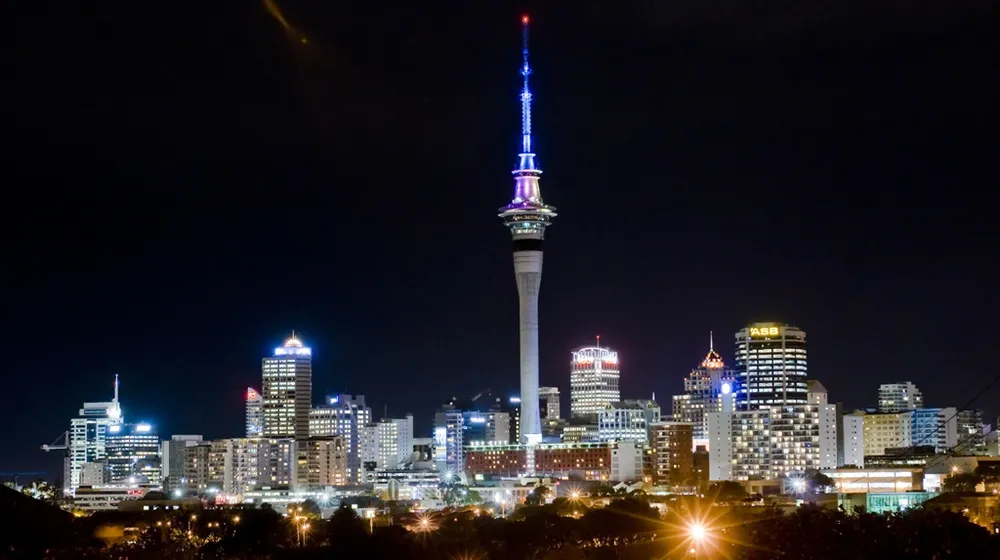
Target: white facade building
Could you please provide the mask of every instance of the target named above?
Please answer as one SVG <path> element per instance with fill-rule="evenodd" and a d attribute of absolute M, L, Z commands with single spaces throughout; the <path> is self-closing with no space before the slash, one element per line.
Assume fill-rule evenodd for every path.
<path fill-rule="evenodd" d="M 907 381 L 904 382 L 881 384 L 878 391 L 878 412 L 883 413 L 894 413 L 923 408 L 924 404 L 922 392 L 911 382 Z"/>
<path fill-rule="evenodd" d="M 571 413 L 573 417 L 593 419 L 610 404 L 620 401 L 620 374 L 618 353 L 610 349 L 598 346 L 580 348 L 572 352 L 570 379 L 570 387 Z"/>
<path fill-rule="evenodd" d="M 818 407 L 819 437 L 820 457 L 819 461 L 820 469 L 835 469 L 838 465 L 839 441 L 838 413 L 836 405 L 828 403 L 828 394 L 826 388 L 818 381 L 810 379 L 807 383 L 809 404 Z"/>
<path fill-rule="evenodd" d="M 361 482 L 363 472 L 361 454 L 361 440 L 363 427 L 371 422 L 372 417 L 371 410 L 365 403 L 365 397 L 361 395 L 353 396 L 346 393 L 327 397 L 324 406 L 313 408 L 309 413 L 309 431 L 310 437 L 318 437 L 343 436 L 348 455 L 348 467 L 352 482 Z"/>
<path fill-rule="evenodd" d="M 283 346 L 276 348 L 272 357 L 265 357 L 262 361 L 263 433 L 265 438 L 291 438 L 304 439 L 309 436 L 309 428 L 312 393 L 312 363 L 311 348 L 305 347 L 293 333 Z"/>
<path fill-rule="evenodd" d="M 116 374 L 114 386 L 114 398 L 109 402 L 85 402 L 79 412 L 79 417 L 70 419 L 70 428 L 67 435 L 67 453 L 64 465 L 64 491 L 71 494 L 82 484 L 81 479 L 84 464 L 100 462 L 103 464 L 106 460 L 106 445 L 110 427 L 121 424 L 123 420 L 122 410 L 118 401 L 119 381 Z"/>
<path fill-rule="evenodd" d="M 634 482 L 643 480 L 643 463 L 644 445 L 635 441 L 620 441 L 611 449 L 610 480 L 620 482 Z"/>
<path fill-rule="evenodd" d="M 638 399 L 611 403 L 598 413 L 598 436 L 600 441 L 625 441 L 644 442 L 648 441 L 648 434 L 650 425 L 661 420 L 661 411 L 659 406 L 655 401 Z"/>
<path fill-rule="evenodd" d="M 733 418 L 735 403 L 730 387 L 723 387 L 720 410 L 706 413 L 709 460 L 709 481 L 721 481 L 732 480 L 733 472 Z"/>
<path fill-rule="evenodd" d="M 864 467 L 864 453 L 865 449 L 864 434 L 864 416 L 859 414 L 846 414 L 842 416 L 841 429 L 841 436 L 839 441 L 838 466 L 851 466 Z"/>

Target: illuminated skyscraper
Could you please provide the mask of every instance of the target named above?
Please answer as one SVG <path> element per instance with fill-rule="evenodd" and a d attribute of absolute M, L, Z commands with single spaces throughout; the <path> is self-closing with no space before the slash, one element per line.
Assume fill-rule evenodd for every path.
<path fill-rule="evenodd" d="M 324 405 L 313 408 L 309 414 L 309 432 L 311 437 L 321 437 L 342 436 L 347 454 L 350 481 L 358 483 L 362 481 L 361 438 L 364 426 L 371 422 L 372 416 L 371 409 L 366 405 L 364 395 L 337 394 L 326 398 Z"/>
<path fill-rule="evenodd" d="M 798 328 L 777 323 L 753 323 L 736 333 L 736 367 L 738 378 L 737 409 L 742 410 L 755 410 L 765 407 L 807 404 L 807 370 L 806 333 Z"/>
<path fill-rule="evenodd" d="M 571 386 L 570 390 L 571 412 L 572 417 L 596 420 L 598 414 L 611 404 L 621 400 L 619 386 L 620 377 L 618 353 L 610 349 L 599 347 L 599 339 L 596 347 L 583 347 L 572 352 L 570 380 Z"/>
<path fill-rule="evenodd" d="M 531 71 L 528 60 L 528 18 L 525 14 L 522 18 L 522 67 L 523 85 L 520 96 L 521 105 L 522 142 L 517 165 L 513 173 L 515 180 L 514 197 L 508 205 L 499 209 L 499 216 L 510 230 L 513 238 L 513 258 L 519 297 L 520 348 L 520 395 L 521 401 L 520 430 L 522 442 L 532 444 L 541 442 L 542 434 L 539 410 L 539 397 L 538 300 L 542 269 L 544 232 L 555 215 L 555 208 L 544 203 L 540 192 L 539 179 L 541 174 L 532 145 L 531 116 L 532 95 L 528 80 Z"/>
<path fill-rule="evenodd" d="M 265 357 L 262 364 L 263 422 L 263 436 L 270 438 L 287 438 L 304 439 L 309 437 L 309 417 L 311 406 L 312 378 L 311 349 L 303 345 L 293 332 L 292 336 L 285 341 L 284 345 L 275 349 L 273 357 Z"/>
<path fill-rule="evenodd" d="M 726 367 L 721 357 L 714 349 L 714 339 L 710 332 L 710 349 L 698 368 L 693 369 L 684 381 L 684 393 L 680 395 L 673 395 L 673 421 L 692 423 L 692 434 L 696 445 L 707 445 L 709 434 L 707 414 L 722 411 L 722 398 L 732 399 L 736 381 L 736 372 Z"/>
<path fill-rule="evenodd" d="M 124 421 L 119 399 L 119 380 L 116 374 L 114 385 L 114 398 L 109 402 L 85 402 L 79 412 L 79 417 L 70 419 L 71 425 L 67 435 L 67 440 L 64 479 L 64 490 L 68 493 L 74 492 L 82 483 L 82 475 L 84 465 L 107 461 L 107 440 L 111 427 L 119 425 Z"/>
<path fill-rule="evenodd" d="M 106 446 L 107 460 L 108 482 L 115 483 L 160 485 L 162 477 L 160 443 L 157 433 L 150 424 L 142 423 L 138 424 L 117 424 L 109 426 Z"/>
<path fill-rule="evenodd" d="M 263 398 L 255 389 L 248 387 L 246 391 L 246 437 L 260 437 L 263 432 Z"/>

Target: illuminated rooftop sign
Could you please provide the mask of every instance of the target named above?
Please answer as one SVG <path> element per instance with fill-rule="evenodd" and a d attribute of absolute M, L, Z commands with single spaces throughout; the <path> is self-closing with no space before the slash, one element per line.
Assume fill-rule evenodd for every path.
<path fill-rule="evenodd" d="M 256 400 L 259 398 L 259 394 L 255 389 L 247 387 L 247 400 Z"/>
<path fill-rule="evenodd" d="M 780 336 L 780 331 L 779 327 L 750 327 L 749 330 L 749 336 L 754 337 Z"/>

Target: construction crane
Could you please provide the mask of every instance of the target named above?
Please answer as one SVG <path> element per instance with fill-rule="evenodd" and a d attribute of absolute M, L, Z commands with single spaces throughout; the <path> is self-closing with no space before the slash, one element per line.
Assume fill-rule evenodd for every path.
<path fill-rule="evenodd" d="M 42 445 L 41 448 L 44 451 L 64 450 L 68 449 L 69 432 L 65 431 L 59 436 L 50 444 Z"/>
<path fill-rule="evenodd" d="M 18 477 L 42 478 L 48 473 L 44 471 L 29 471 L 27 472 L 0 472 L 0 478 L 6 478 L 11 477 L 13 484 L 16 489 L 19 489 Z"/>

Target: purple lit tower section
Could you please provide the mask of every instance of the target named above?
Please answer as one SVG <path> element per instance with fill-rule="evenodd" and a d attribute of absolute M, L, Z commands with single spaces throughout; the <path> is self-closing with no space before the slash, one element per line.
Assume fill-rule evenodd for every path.
<path fill-rule="evenodd" d="M 542 438 L 539 409 L 539 345 L 538 302 L 543 260 L 543 242 L 545 229 L 556 215 L 554 207 L 546 205 L 542 200 L 539 182 L 541 171 L 538 166 L 532 146 L 531 123 L 531 94 L 528 81 L 531 71 L 528 60 L 528 16 L 522 16 L 523 65 L 522 63 L 523 88 L 521 92 L 522 142 L 517 166 L 513 173 L 515 180 L 515 193 L 511 203 L 500 209 L 499 216 L 510 230 L 513 238 L 513 260 L 519 296 L 520 347 L 520 425 L 521 443 L 532 445 L 540 443 Z"/>

